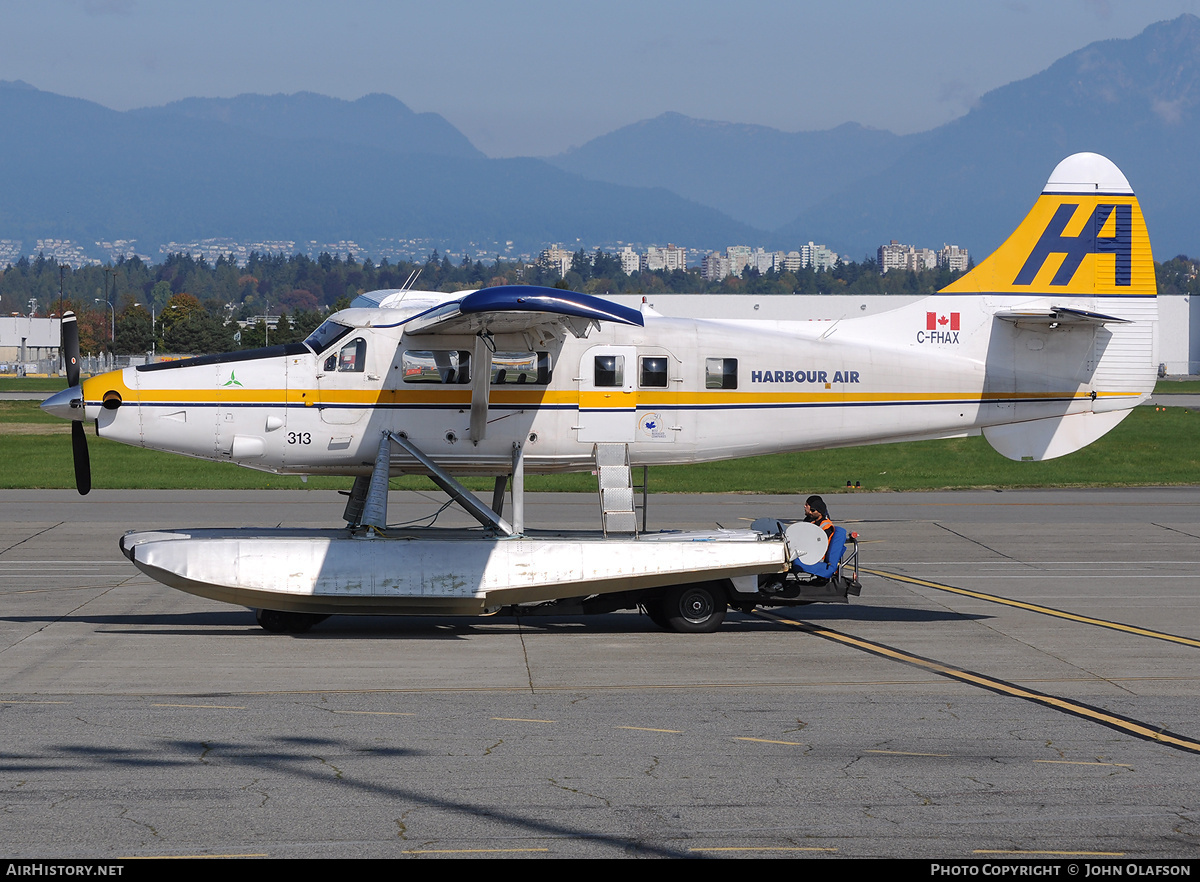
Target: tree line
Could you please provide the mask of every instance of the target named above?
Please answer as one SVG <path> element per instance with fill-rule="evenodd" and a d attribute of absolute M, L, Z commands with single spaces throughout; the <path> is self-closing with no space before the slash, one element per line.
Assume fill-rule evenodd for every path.
<path fill-rule="evenodd" d="M 159 264 L 147 264 L 135 257 L 112 264 L 71 269 L 44 257 L 24 258 L 0 272 L 0 314 L 28 314 L 31 299 L 39 316 L 58 315 L 70 308 L 79 318 L 82 351 L 132 354 L 148 352 L 211 353 L 302 340 L 332 311 L 345 307 L 361 292 L 406 286 L 445 292 L 505 284 L 555 285 L 590 294 L 716 293 L 767 296 L 788 294 L 925 295 L 935 292 L 961 274 L 941 268 L 923 271 L 892 270 L 881 276 L 874 258 L 839 263 L 830 270 L 805 269 L 778 273 L 747 269 L 742 276 L 708 282 L 697 269 L 624 273 L 616 256 L 598 249 L 592 254 L 579 250 L 566 277 L 539 265 L 494 258 L 490 263 L 465 258 L 456 263 L 435 251 L 423 262 L 381 262 L 322 253 L 318 258 L 252 253 L 244 267 L 224 256 L 214 263 L 185 254 L 172 254 Z M 1198 293 L 1195 262 L 1183 255 L 1156 266 L 1161 294 Z M 279 318 L 275 328 L 268 328 L 267 316 Z"/>

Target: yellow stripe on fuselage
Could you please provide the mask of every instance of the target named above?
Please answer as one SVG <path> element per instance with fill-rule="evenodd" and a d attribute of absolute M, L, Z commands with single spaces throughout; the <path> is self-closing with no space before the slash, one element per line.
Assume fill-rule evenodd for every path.
<path fill-rule="evenodd" d="M 580 393 L 576 390 L 504 392 L 492 391 L 488 402 L 494 406 L 577 406 L 587 409 L 676 407 L 739 406 L 836 403 L 853 404 L 1025 401 L 1090 399 L 1091 391 L 991 392 L 845 392 L 830 390 L 816 392 L 737 392 L 725 390 L 662 395 L 643 390 L 627 394 Z M 120 383 L 98 377 L 83 381 L 85 400 L 98 403 L 107 390 L 119 391 L 126 403 L 160 403 L 206 405 L 260 405 L 264 404 L 365 406 L 470 406 L 471 389 L 419 390 L 385 390 L 245 389 L 241 388 L 144 390 L 139 394 Z M 1096 398 L 1132 397 L 1130 392 L 1096 392 Z"/>

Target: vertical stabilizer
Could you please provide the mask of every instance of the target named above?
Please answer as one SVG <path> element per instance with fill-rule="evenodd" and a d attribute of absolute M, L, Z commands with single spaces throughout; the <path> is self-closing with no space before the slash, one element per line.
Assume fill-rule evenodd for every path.
<path fill-rule="evenodd" d="M 1080 153 L 1066 158 L 1055 168 L 1035 205 L 1017 229 L 997 250 L 968 273 L 938 292 L 944 294 L 1024 294 L 1033 297 L 1085 296 L 1090 297 L 1156 296 L 1156 285 L 1152 252 L 1140 206 L 1124 174 L 1108 159 L 1095 153 Z"/>

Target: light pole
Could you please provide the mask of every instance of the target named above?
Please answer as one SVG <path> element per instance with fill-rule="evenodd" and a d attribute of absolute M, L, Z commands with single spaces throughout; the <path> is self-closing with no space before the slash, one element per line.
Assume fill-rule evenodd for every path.
<path fill-rule="evenodd" d="M 115 310 L 112 305 L 108 300 L 102 300 L 95 297 L 94 302 L 99 303 L 103 302 L 109 309 L 112 315 L 110 330 L 110 341 L 115 343 Z"/>

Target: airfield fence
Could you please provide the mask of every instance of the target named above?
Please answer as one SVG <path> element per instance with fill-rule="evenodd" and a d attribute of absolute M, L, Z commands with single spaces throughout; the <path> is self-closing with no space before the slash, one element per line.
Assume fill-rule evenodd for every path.
<path fill-rule="evenodd" d="M 88 376 L 132 366 L 176 360 L 192 356 L 185 354 L 159 354 L 152 357 L 145 355 L 113 355 L 109 353 L 82 356 L 80 360 L 80 370 L 83 375 Z M 65 376 L 65 371 L 61 358 L 55 357 L 27 361 L 23 363 L 17 362 L 0 363 L 0 375 L 13 376 Z"/>

